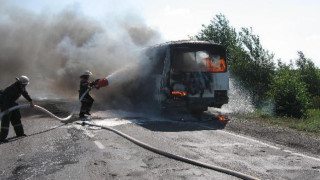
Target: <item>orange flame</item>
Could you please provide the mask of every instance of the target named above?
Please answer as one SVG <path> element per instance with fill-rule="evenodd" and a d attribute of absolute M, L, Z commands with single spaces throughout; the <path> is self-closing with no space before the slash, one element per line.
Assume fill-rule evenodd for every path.
<path fill-rule="evenodd" d="M 225 72 L 226 70 L 226 63 L 225 59 L 221 59 L 219 60 L 219 64 L 216 64 L 208 58 L 205 59 L 206 63 L 206 70 L 209 72 Z"/>
<path fill-rule="evenodd" d="M 227 118 L 223 116 L 218 116 L 218 119 L 221 121 L 227 121 Z"/>
<path fill-rule="evenodd" d="M 188 94 L 184 91 L 172 91 L 171 94 L 174 95 L 186 96 Z"/>

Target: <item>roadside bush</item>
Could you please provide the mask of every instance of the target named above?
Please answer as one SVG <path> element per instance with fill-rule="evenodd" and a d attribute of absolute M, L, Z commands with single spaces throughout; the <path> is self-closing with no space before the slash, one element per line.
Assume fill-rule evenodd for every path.
<path fill-rule="evenodd" d="M 312 109 L 320 109 L 320 96 L 314 96 L 311 98 L 310 107 Z"/>
<path fill-rule="evenodd" d="M 270 96 L 274 98 L 275 104 L 275 112 L 277 115 L 284 116 L 299 118 L 307 116 L 307 111 L 309 103 L 309 98 L 310 96 L 307 90 L 306 84 L 304 82 L 300 81 L 299 77 L 295 71 L 292 66 L 288 66 L 284 65 L 279 69 L 274 77 L 272 84 L 271 82 L 271 87 L 268 93 Z"/>

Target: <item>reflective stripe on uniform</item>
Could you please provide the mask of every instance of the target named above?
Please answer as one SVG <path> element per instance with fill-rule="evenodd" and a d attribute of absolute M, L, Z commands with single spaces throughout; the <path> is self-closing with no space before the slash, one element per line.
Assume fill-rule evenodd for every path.
<path fill-rule="evenodd" d="M 17 124 L 13 125 L 13 127 L 23 126 L 21 125 L 23 124 Z"/>
<path fill-rule="evenodd" d="M 1 129 L 8 130 L 9 130 L 9 127 L 1 127 Z"/>

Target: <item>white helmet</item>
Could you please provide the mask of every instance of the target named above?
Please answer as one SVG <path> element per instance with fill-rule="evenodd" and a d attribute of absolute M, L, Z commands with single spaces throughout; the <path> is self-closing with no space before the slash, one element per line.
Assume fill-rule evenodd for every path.
<path fill-rule="evenodd" d="M 16 80 L 20 82 L 20 83 L 24 85 L 28 85 L 29 83 L 29 78 L 26 76 L 23 75 L 19 77 L 16 77 Z"/>
<path fill-rule="evenodd" d="M 88 69 L 87 71 L 83 72 L 84 73 L 80 76 L 91 76 L 92 75 L 92 71 L 91 73 Z"/>

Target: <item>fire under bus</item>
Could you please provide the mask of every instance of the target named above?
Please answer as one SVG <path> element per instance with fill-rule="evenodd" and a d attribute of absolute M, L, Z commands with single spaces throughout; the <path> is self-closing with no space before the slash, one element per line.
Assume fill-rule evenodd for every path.
<path fill-rule="evenodd" d="M 162 109 L 187 109 L 187 110 L 199 113 L 205 111 L 210 107 L 220 108 L 224 104 L 228 103 L 229 77 L 229 73 L 227 67 L 226 49 L 222 46 L 218 44 L 205 41 L 176 41 L 162 44 L 151 47 L 146 50 L 145 54 L 151 65 L 151 70 L 149 78 L 153 83 L 153 99 Z"/>

